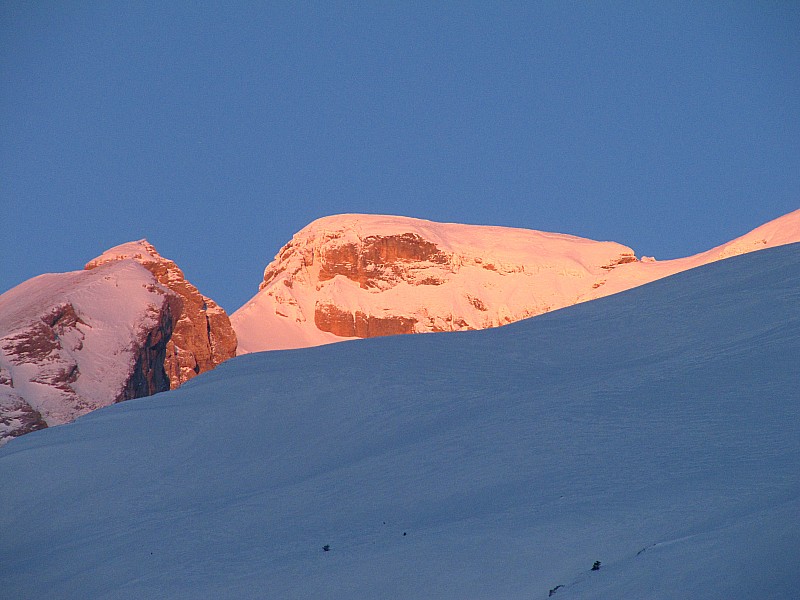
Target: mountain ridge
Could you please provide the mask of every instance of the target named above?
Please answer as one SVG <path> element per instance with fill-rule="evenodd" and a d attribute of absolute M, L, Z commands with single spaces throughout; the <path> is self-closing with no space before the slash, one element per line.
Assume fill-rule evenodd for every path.
<path fill-rule="evenodd" d="M 795 372 L 800 355 L 800 319 L 795 306 L 800 283 L 800 245 L 794 244 L 716 262 L 619 294 L 494 329 L 441 336 L 400 336 L 239 357 L 169 393 L 107 407 L 64 427 L 19 438 L 0 450 L 0 530 L 25 533 L 0 537 L 0 586 L 13 596 L 76 598 L 238 598 L 271 595 L 284 598 L 549 598 L 621 598 L 730 600 L 791 598 L 800 593 L 795 550 L 798 537 L 800 434 Z"/>
<path fill-rule="evenodd" d="M 640 261 L 631 248 L 614 242 L 600 242 L 570 235 L 513 228 L 439 223 L 406 217 L 348 214 L 317 219 L 293 236 L 266 268 L 257 294 L 230 316 L 238 336 L 240 353 L 311 346 L 349 339 L 398 334 L 480 329 L 494 327 L 621 291 L 698 266 L 739 254 L 800 241 L 800 209 L 763 225 L 723 245 L 687 258 L 659 261 L 644 256 Z"/>
<path fill-rule="evenodd" d="M 706 263 L 800 239 L 800 209 L 772 221 L 732 241 L 692 257 L 663 261 L 637 257 L 631 248 L 614 242 L 600 242 L 571 235 L 513 228 L 438 223 L 405 217 L 348 214 L 320 218 L 296 234 L 265 270 L 259 293 L 231 316 L 189 282 L 175 262 L 161 256 L 145 239 L 114 246 L 86 264 L 84 271 L 40 276 L 0 295 L 0 441 L 51 425 L 64 423 L 100 406 L 175 388 L 199 374 L 212 369 L 239 352 L 305 347 L 351 339 L 410 333 L 469 330 L 495 327 L 632 288 Z M 129 261 L 139 266 L 120 267 Z"/>

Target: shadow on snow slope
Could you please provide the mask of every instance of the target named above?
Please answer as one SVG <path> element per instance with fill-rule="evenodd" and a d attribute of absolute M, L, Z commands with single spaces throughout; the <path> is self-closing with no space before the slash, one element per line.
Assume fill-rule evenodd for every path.
<path fill-rule="evenodd" d="M 175 391 L 103 409 L 66 426 L 27 435 L 0 451 L 0 589 L 13 598 L 545 598 L 556 585 L 555 598 L 800 598 L 797 549 L 800 538 L 800 409 L 797 389 L 800 354 L 800 246 L 793 244 L 716 263 L 614 296 L 501 328 L 470 333 L 380 338 L 302 350 L 251 355 L 230 361 Z"/>

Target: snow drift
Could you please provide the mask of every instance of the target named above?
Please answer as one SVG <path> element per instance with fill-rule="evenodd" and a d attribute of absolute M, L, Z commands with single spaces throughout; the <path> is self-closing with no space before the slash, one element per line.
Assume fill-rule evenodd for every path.
<path fill-rule="evenodd" d="M 790 245 L 717 262 L 620 294 L 500 328 L 447 335 L 395 336 L 293 351 L 254 354 L 231 360 L 174 391 L 105 408 L 67 425 L 17 438 L 0 450 L 0 590 L 12 598 L 492 598 L 780 599 L 800 597 L 797 551 L 800 533 L 800 411 L 797 388 L 800 359 L 800 245 Z"/>

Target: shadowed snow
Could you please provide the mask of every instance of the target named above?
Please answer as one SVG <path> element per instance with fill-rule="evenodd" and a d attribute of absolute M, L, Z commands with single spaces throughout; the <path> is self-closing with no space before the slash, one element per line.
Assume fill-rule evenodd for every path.
<path fill-rule="evenodd" d="M 496 329 L 447 335 L 401 336 L 239 357 L 171 392 L 102 409 L 65 426 L 29 434 L 0 449 L 0 589 L 12 598 L 544 598 L 558 586 L 553 598 L 736 599 L 800 597 L 797 551 L 800 529 L 800 408 L 797 391 L 800 356 L 800 245 L 791 245 L 711 264 L 621 294 Z"/>

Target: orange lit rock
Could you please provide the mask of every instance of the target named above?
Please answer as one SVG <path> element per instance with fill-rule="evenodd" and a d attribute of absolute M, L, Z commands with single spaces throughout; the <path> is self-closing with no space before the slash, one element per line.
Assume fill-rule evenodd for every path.
<path fill-rule="evenodd" d="M 166 355 L 163 363 L 172 390 L 198 374 L 212 369 L 221 363 L 235 356 L 237 342 L 227 314 L 214 301 L 200 293 L 196 287 L 186 280 L 183 273 L 174 262 L 161 256 L 145 239 L 113 248 L 87 264 L 85 269 L 91 269 L 111 261 L 127 259 L 136 260 L 152 273 L 160 283 L 175 293 L 181 302 L 174 316 L 175 320 L 166 347 Z"/>

